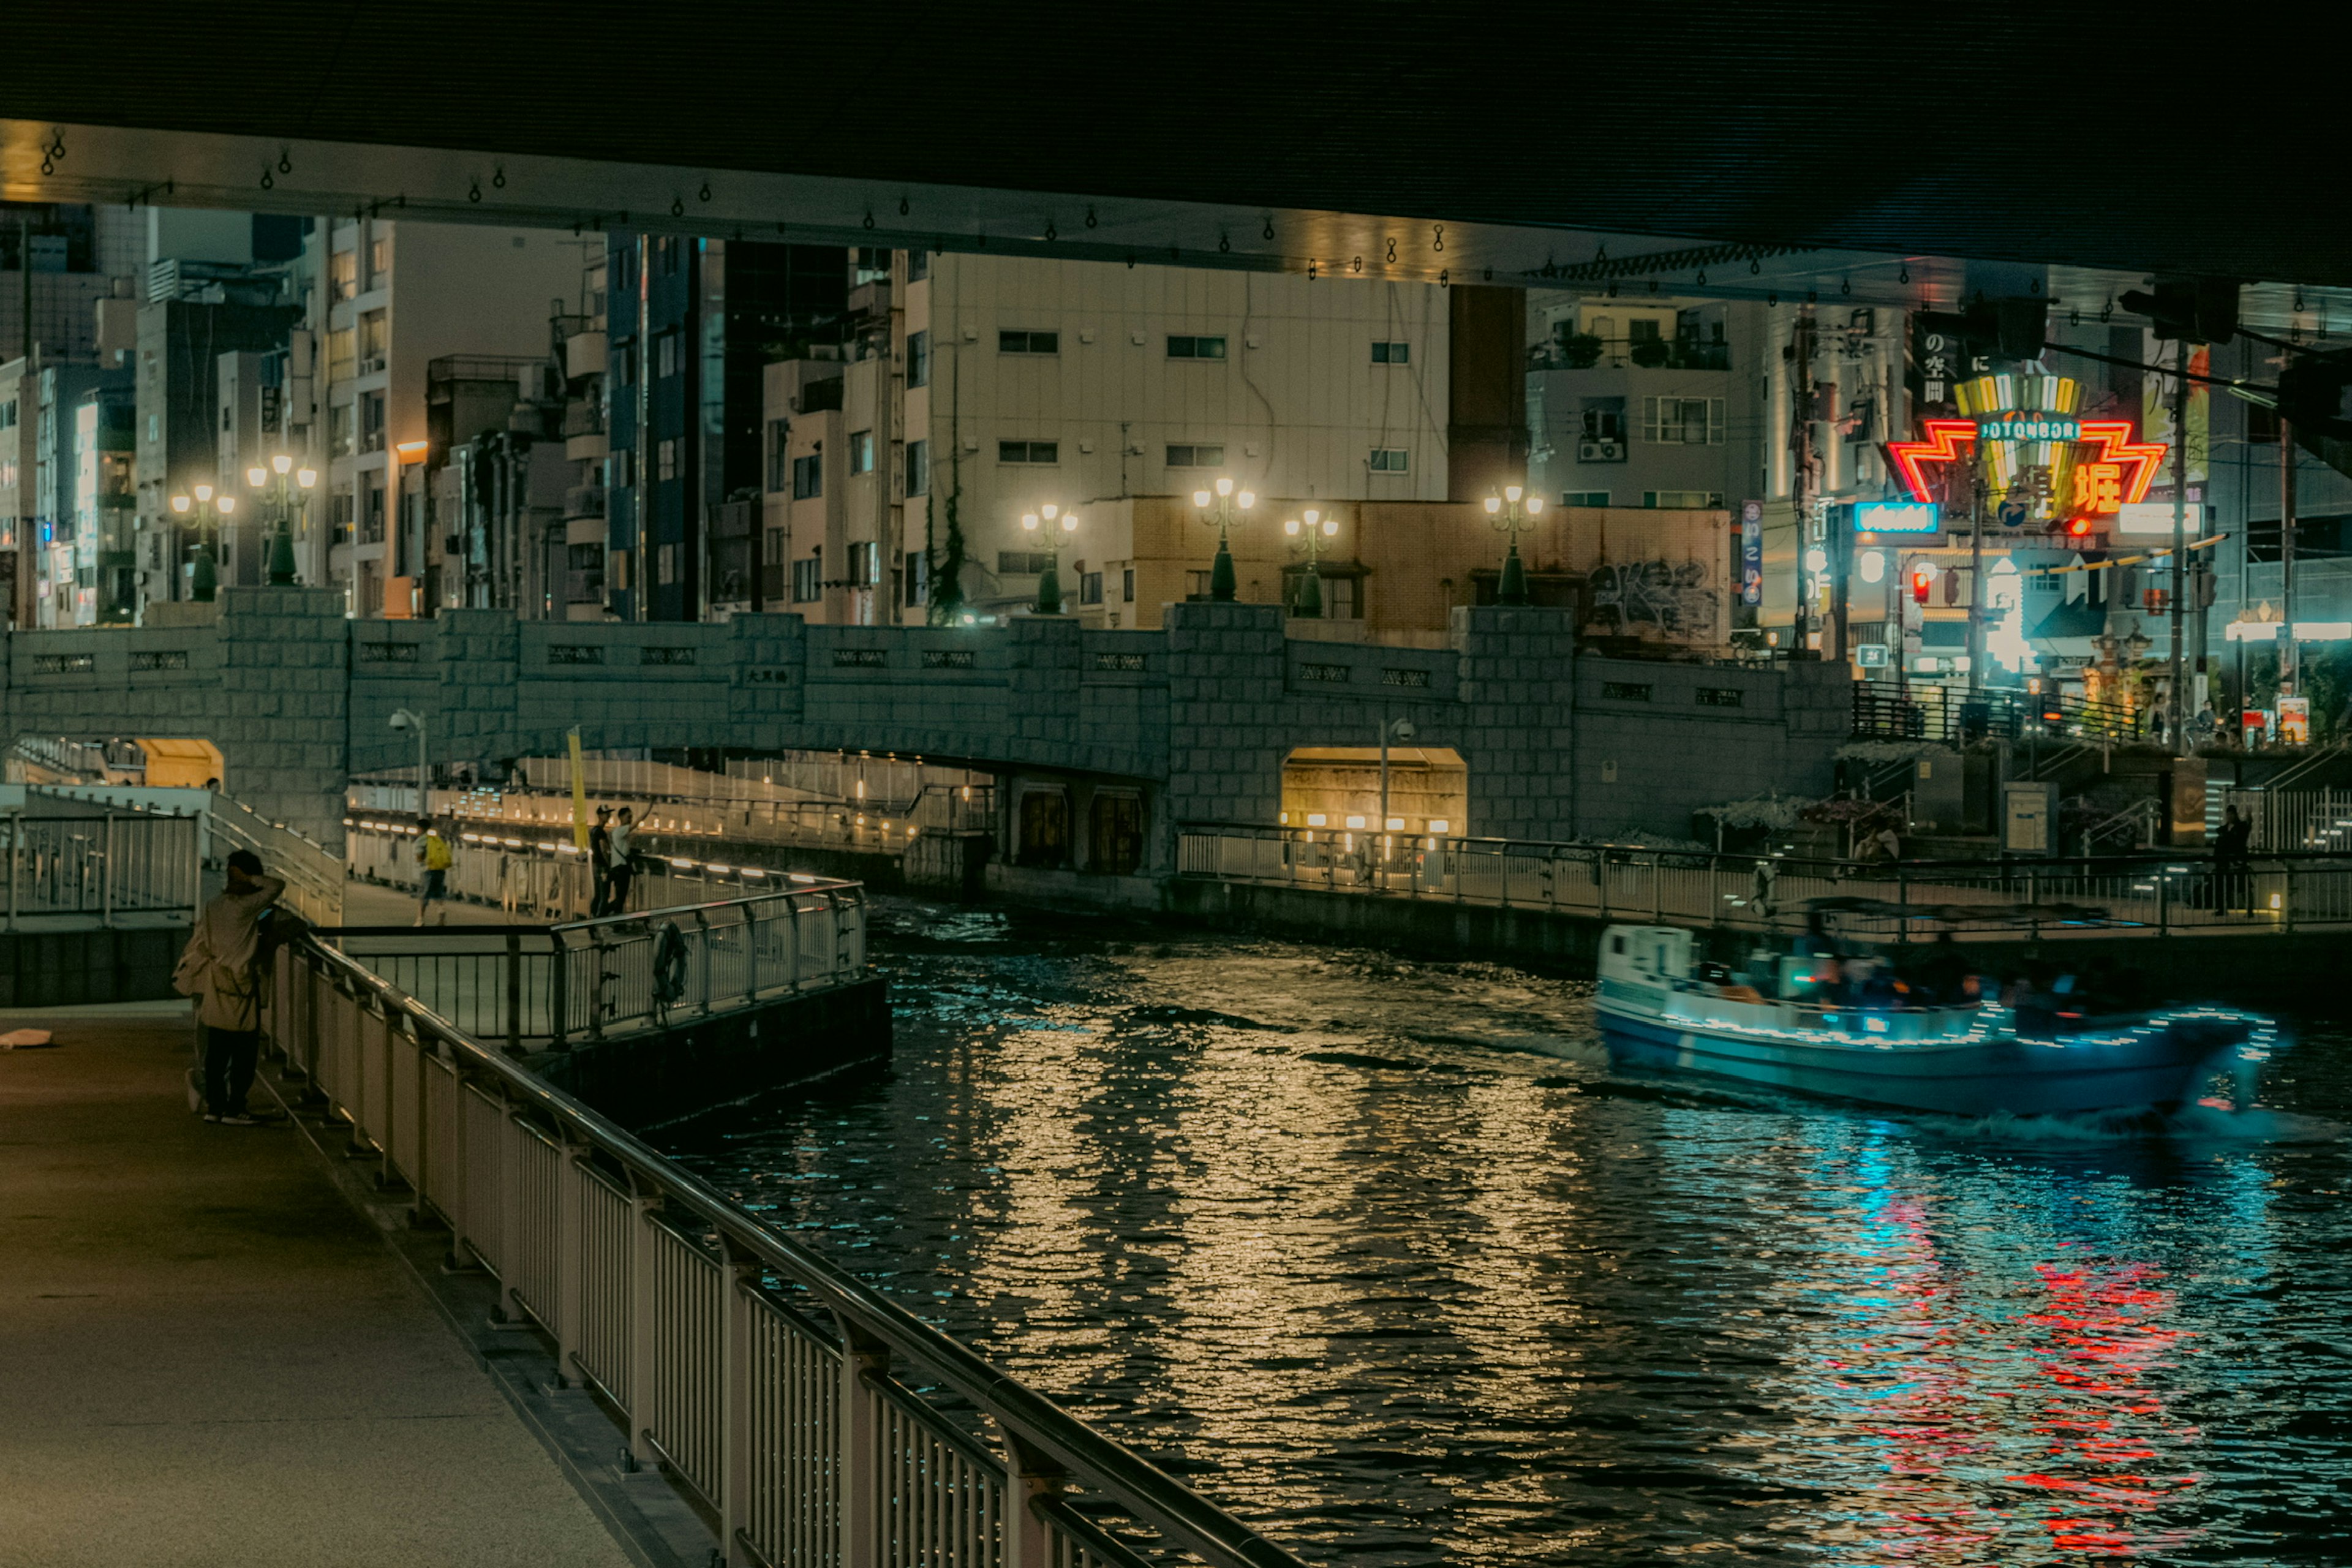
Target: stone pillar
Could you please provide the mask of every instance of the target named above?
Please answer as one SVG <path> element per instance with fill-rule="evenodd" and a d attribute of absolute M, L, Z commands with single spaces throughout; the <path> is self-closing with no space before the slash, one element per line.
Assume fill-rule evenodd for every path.
<path fill-rule="evenodd" d="M 1276 826 L 1280 809 L 1281 769 L 1287 743 L 1285 708 L 1285 613 L 1280 606 L 1235 603 L 1190 602 L 1168 605 L 1163 626 L 1167 643 L 1170 753 L 1165 805 L 1152 831 L 1155 866 L 1173 866 L 1174 825 L 1185 822 L 1218 822 Z"/>
<path fill-rule="evenodd" d="M 225 755 L 224 790 L 264 816 L 286 824 L 340 854 L 348 773 L 350 635 L 341 592 L 297 587 L 230 587 L 220 591 L 218 693 L 214 697 L 209 735 Z M 192 732 L 203 733 L 208 725 L 193 715 Z"/>
<path fill-rule="evenodd" d="M 1467 772 L 1468 832 L 1472 836 L 1560 840 L 1576 836 L 1572 769 L 1579 764 L 1573 711 L 1576 637 L 1573 613 L 1559 608 L 1486 605 L 1455 607 L 1452 612 L 1452 637 L 1459 660 L 1458 694 L 1464 711 L 1462 752 Z"/>

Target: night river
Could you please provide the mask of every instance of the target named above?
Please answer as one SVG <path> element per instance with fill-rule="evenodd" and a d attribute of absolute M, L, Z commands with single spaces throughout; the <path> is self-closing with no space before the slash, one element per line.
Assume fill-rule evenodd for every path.
<path fill-rule="evenodd" d="M 889 1078 L 770 1100 L 668 1130 L 667 1141 L 757 1209 L 1216 1499 L 1311 1563 L 1630 1563 L 1678 1560 L 1921 1563 L 2352 1563 L 2344 1505 L 2352 1469 L 2351 1037 L 2306 1026 L 2249 1114 L 2196 1108 L 2167 1126 L 1957 1122 L 1664 1091 L 1611 1078 L 1582 984 L 1493 965 L 884 900 L 872 949 L 895 986 L 898 1055 Z"/>

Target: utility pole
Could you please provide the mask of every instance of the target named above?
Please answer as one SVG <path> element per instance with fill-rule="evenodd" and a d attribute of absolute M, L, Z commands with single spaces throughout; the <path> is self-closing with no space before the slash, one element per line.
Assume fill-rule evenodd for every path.
<path fill-rule="evenodd" d="M 2279 649 L 2280 674 L 2279 689 L 2282 695 L 2299 695 L 2299 647 L 2294 637 L 2294 542 L 2297 467 L 2292 424 L 2284 418 L 2279 421 L 2280 440 L 2282 608 L 2284 639 Z"/>
<path fill-rule="evenodd" d="M 1982 632 L 1982 540 L 1988 487 L 1980 479 L 1970 486 L 1970 563 L 1967 626 L 1969 668 L 1968 689 L 1972 693 L 1982 690 L 1984 657 Z M 1980 458 L 1978 468 L 1981 477 L 1984 462 Z"/>
<path fill-rule="evenodd" d="M 1792 618 L 1792 658 L 1811 646 L 1813 594 L 1805 562 L 1811 542 L 1812 423 L 1814 396 L 1812 378 L 1813 318 L 1811 307 L 1803 305 L 1792 331 L 1790 375 L 1792 383 L 1791 416 L 1787 437 L 1792 450 L 1792 508 L 1797 533 L 1795 607 Z"/>
<path fill-rule="evenodd" d="M 2170 690 L 2168 702 L 2172 731 L 2172 751 L 2175 755 L 2188 754 L 2188 726 L 2183 710 L 2186 692 L 2184 679 L 2184 643 L 2186 581 L 2189 375 L 2189 341 L 2185 334 L 2176 341 L 2176 377 L 2173 416 L 2174 437 L 2173 531 L 2170 619 Z"/>

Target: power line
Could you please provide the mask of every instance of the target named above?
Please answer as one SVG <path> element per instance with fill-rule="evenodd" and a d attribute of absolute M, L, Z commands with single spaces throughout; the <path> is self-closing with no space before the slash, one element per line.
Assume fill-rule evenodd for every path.
<path fill-rule="evenodd" d="M 2136 360 L 2102 353 L 2053 342 L 2044 343 L 2044 353 L 2054 352 L 2168 377 L 2184 374 L 2192 383 L 2222 387 L 2250 400 L 2274 406 L 2277 388 L 2254 384 L 2242 379 L 2215 377 L 2183 372 L 2172 367 L 2148 364 Z"/>

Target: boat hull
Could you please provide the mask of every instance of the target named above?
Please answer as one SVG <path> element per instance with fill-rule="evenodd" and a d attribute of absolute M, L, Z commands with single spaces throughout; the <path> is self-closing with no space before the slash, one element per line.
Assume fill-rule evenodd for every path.
<path fill-rule="evenodd" d="M 1910 1044 L 1895 1048 L 1769 1038 L 1692 1028 L 1678 1019 L 1648 1017 L 1604 1006 L 1599 1019 L 1613 1064 L 1670 1077 L 1695 1076 L 1855 1103 L 1961 1116 L 2054 1114 L 2178 1104 L 2197 1095 L 2206 1077 L 2226 1066 L 2231 1050 L 2248 1038 L 2254 1021 L 2237 1015 L 2200 1013 L 2165 1016 L 2094 1037 L 2040 1042 L 2002 1035 L 1985 1039 Z"/>

